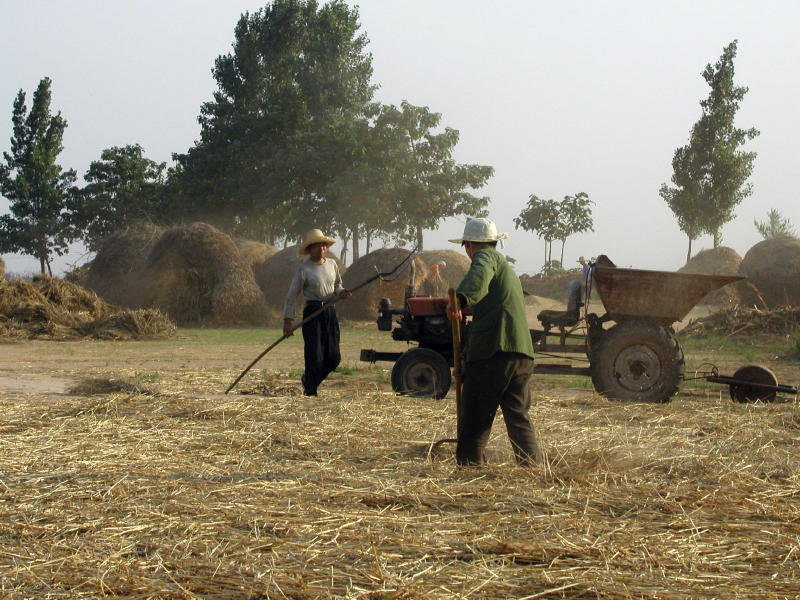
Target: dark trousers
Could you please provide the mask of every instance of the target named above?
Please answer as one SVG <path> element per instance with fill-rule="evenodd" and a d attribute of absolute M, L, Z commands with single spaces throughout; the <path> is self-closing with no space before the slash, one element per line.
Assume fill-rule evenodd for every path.
<path fill-rule="evenodd" d="M 459 465 L 481 464 L 485 462 L 485 450 L 498 406 L 502 409 L 507 431 L 518 464 L 529 465 L 542 460 L 534 429 L 528 415 L 531 402 L 528 384 L 533 372 L 534 360 L 519 353 L 498 352 L 488 359 L 466 362 L 463 384 L 461 412 L 459 421 L 456 457 Z"/>
<path fill-rule="evenodd" d="M 309 395 L 316 395 L 318 386 L 330 373 L 336 369 L 341 360 L 339 345 L 340 341 L 340 331 L 335 308 L 331 306 L 327 308 L 319 315 L 303 325 L 302 330 L 304 342 L 305 371 L 303 376 L 304 394 Z M 304 308 L 303 315 L 304 319 L 323 306 L 321 302 L 307 302 Z"/>

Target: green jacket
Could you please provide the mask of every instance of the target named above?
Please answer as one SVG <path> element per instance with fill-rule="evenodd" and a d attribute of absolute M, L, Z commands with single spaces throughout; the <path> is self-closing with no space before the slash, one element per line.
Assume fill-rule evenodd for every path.
<path fill-rule="evenodd" d="M 522 353 L 533 358 L 534 351 L 526 316 L 522 289 L 519 279 L 503 256 L 493 248 L 484 248 L 473 255 L 471 267 L 456 291 L 462 298 L 463 305 L 473 309 L 473 318 L 469 330 L 466 351 L 466 362 L 489 358 L 499 351 Z"/>

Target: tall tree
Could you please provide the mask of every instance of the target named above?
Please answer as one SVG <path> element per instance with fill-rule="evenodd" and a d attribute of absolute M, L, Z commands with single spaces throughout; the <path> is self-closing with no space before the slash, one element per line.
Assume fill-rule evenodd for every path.
<path fill-rule="evenodd" d="M 565 243 L 567 238 L 572 235 L 589 231 L 593 231 L 593 223 L 591 206 L 593 203 L 585 192 L 581 192 L 572 196 L 566 195 L 558 208 L 559 234 L 558 238 L 561 242 L 561 252 L 560 263 L 563 269 L 564 249 Z"/>
<path fill-rule="evenodd" d="M 75 238 L 74 230 L 66 216 L 66 203 L 76 178 L 74 170 L 64 170 L 56 161 L 63 148 L 62 139 L 67 123 L 60 113 L 51 115 L 51 80 L 47 77 L 42 79 L 33 95 L 31 110 L 28 114 L 25 91 L 19 90 L 13 105 L 12 116 L 13 129 L 10 152 L 3 152 L 3 162 L 0 166 L 0 193 L 10 201 L 10 214 L 0 216 L 0 252 L 19 252 L 39 259 L 41 272 L 49 271 L 52 254 L 61 255 L 67 251 L 67 244 Z"/>
<path fill-rule="evenodd" d="M 532 194 L 526 206 L 514 220 L 516 229 L 522 229 L 535 234 L 544 241 L 544 265 L 543 270 L 547 270 L 552 261 L 552 242 L 556 239 L 560 239 L 562 226 L 559 203 L 551 199 L 544 200 Z"/>
<path fill-rule="evenodd" d="M 767 220 L 760 222 L 754 219 L 754 225 L 764 239 L 787 238 L 792 238 L 796 237 L 796 232 L 789 218 L 784 216 L 776 209 L 771 209 L 768 213 Z"/>
<path fill-rule="evenodd" d="M 283 222 L 287 235 L 293 237 L 309 226 L 308 215 L 314 214 L 328 184 L 351 165 L 357 149 L 353 147 L 352 122 L 361 119 L 371 103 L 374 87 L 370 82 L 372 72 L 371 57 L 366 51 L 367 37 L 359 31 L 358 11 L 341 0 L 334 0 L 322 6 L 314 0 L 274 0 L 258 12 L 243 14 L 236 26 L 232 53 L 217 58 L 213 72 L 218 87 L 211 100 L 201 106 L 201 138 L 186 154 L 174 156 L 178 164 L 174 174 L 177 193 L 174 199 L 178 215 L 195 216 L 200 215 L 226 228 L 273 213 L 296 218 L 296 222 Z"/>
<path fill-rule="evenodd" d="M 453 158 L 453 151 L 459 139 L 459 131 L 446 127 L 442 133 L 434 133 L 441 120 L 441 114 L 432 112 L 426 107 L 418 107 L 404 101 L 399 109 L 392 105 L 383 107 L 374 126 L 392 141 L 388 158 L 392 167 L 392 195 L 395 201 L 396 228 L 405 239 L 415 240 L 418 247 L 423 248 L 423 229 L 436 229 L 443 218 L 462 214 L 482 216 L 489 201 L 489 197 L 478 197 L 466 190 L 479 190 L 495 172 L 491 166 L 457 163 Z"/>
<path fill-rule="evenodd" d="M 725 47 L 719 60 L 714 65 L 708 64 L 702 74 L 710 89 L 708 97 L 700 102 L 702 114 L 692 129 L 688 145 L 677 149 L 674 156 L 672 181 L 675 187 L 661 186 L 660 193 L 678 218 L 681 228 L 689 237 L 690 243 L 701 230 L 713 235 L 715 248 L 721 243 L 721 227 L 733 218 L 735 206 L 752 193 L 752 187 L 747 181 L 752 171 L 756 153 L 741 150 L 743 144 L 759 135 L 758 130 L 737 128 L 734 123 L 736 113 L 749 88 L 734 84 L 734 61 L 737 50 L 737 40 Z"/>
<path fill-rule="evenodd" d="M 74 222 L 80 231 L 85 244 L 91 250 L 96 251 L 105 236 L 135 221 L 162 221 L 161 205 L 166 163 L 157 163 L 144 157 L 142 148 L 139 144 L 110 148 L 102 151 L 100 159 L 92 162 L 84 176 L 85 186 L 75 195 L 71 205 Z"/>

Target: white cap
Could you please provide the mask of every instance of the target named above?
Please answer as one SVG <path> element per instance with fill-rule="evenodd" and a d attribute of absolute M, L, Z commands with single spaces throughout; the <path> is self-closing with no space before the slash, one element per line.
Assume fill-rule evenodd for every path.
<path fill-rule="evenodd" d="M 498 234 L 494 222 L 488 219 L 482 218 L 472 218 L 466 222 L 462 238 L 458 239 L 450 239 L 449 242 L 460 244 L 465 241 L 476 242 L 493 242 L 508 238 L 508 234 Z"/>
<path fill-rule="evenodd" d="M 432 266 L 445 267 L 446 267 L 446 262 L 443 260 L 437 260 L 439 261 L 434 262 Z"/>

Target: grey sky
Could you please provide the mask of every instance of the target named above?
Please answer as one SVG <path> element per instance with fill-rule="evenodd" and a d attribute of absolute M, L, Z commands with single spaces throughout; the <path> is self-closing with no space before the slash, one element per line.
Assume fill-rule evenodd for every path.
<path fill-rule="evenodd" d="M 542 243 L 531 234 L 513 229 L 513 221 L 531 194 L 554 199 L 585 190 L 595 202 L 595 232 L 568 239 L 564 261 L 568 267 L 579 255 L 606 254 L 623 266 L 674 270 L 685 260 L 686 240 L 658 193 L 659 184 L 670 181 L 672 152 L 686 141 L 708 89 L 700 75 L 707 62 L 715 62 L 728 42 L 739 39 L 735 81 L 750 88 L 737 118 L 739 126 L 760 128 L 761 136 L 746 146 L 758 152 L 753 178 L 754 194 L 739 207 L 736 219 L 723 229 L 723 243 L 743 254 L 760 239 L 752 223 L 775 207 L 800 227 L 800 210 L 792 184 L 800 169 L 800 120 L 797 115 L 800 3 L 792 1 L 573 2 L 438 0 L 366 0 L 360 4 L 362 26 L 369 36 L 379 100 L 393 104 L 405 99 L 443 114 L 443 124 L 461 130 L 457 159 L 495 166 L 496 174 L 482 193 L 492 197 L 491 217 L 512 236 L 505 251 L 517 259 L 518 272 L 536 272 L 542 263 Z M 243 11 L 259 9 L 264 3 L 193 0 L 79 1 L 73 2 L 0 0 L 0 51 L 4 57 L 0 82 L 0 150 L 8 150 L 12 99 L 21 87 L 30 96 L 42 76 L 53 78 L 53 105 L 68 121 L 60 163 L 82 174 L 105 147 L 139 142 L 151 159 L 169 161 L 172 153 L 185 151 L 198 136 L 198 108 L 215 90 L 210 72 L 215 57 L 230 50 L 235 22 Z M 452 219 L 425 236 L 428 248 L 449 246 L 445 239 L 459 236 L 464 225 Z M 10 271 L 35 270 L 34 259 L 4 255 Z M 75 261 L 81 254 L 78 248 L 56 266 Z M 696 241 L 695 249 L 712 246 L 710 237 Z M 0 212 L 7 211 L 7 202 L 0 198 Z"/>

